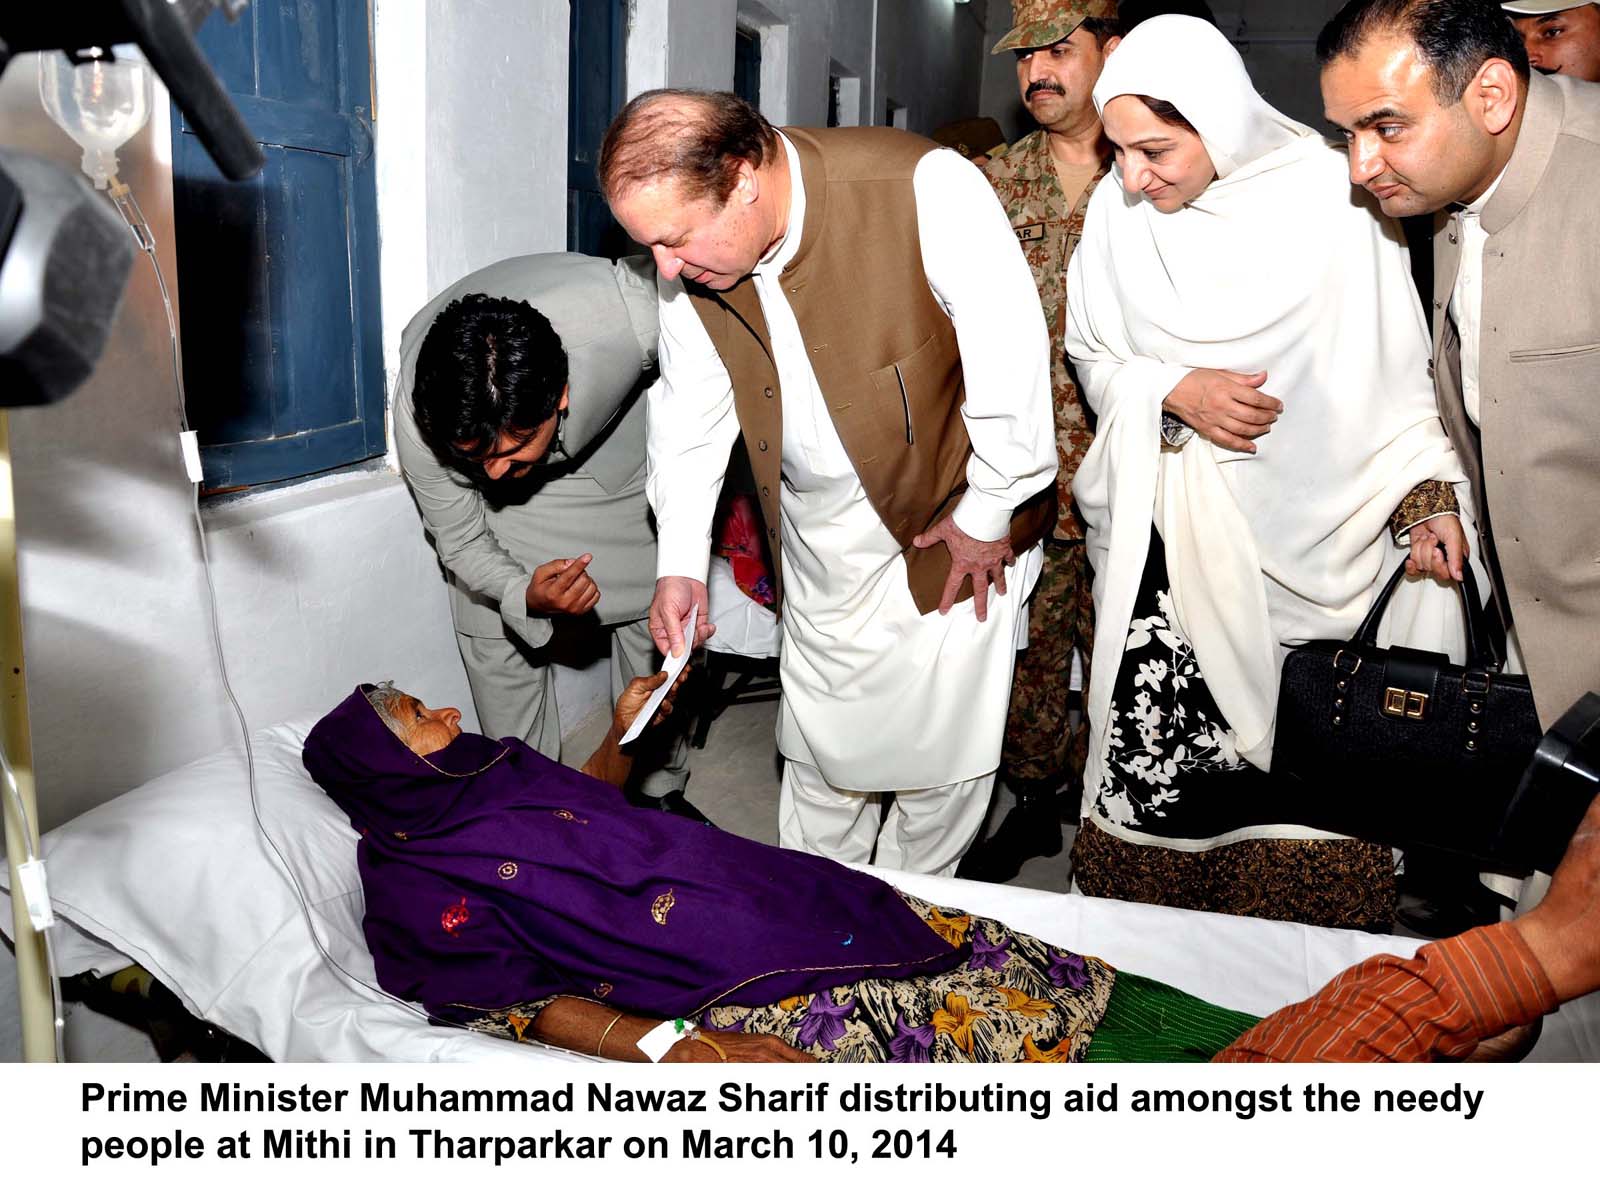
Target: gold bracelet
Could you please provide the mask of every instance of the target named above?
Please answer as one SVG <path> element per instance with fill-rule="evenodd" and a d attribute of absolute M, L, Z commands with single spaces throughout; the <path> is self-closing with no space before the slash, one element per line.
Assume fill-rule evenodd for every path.
<path fill-rule="evenodd" d="M 695 1041 L 699 1041 L 709 1046 L 718 1054 L 721 1061 L 726 1062 L 727 1058 L 726 1052 L 721 1045 L 706 1035 L 703 1030 L 698 1030 L 691 1036 Z"/>
<path fill-rule="evenodd" d="M 603 1031 L 598 1042 L 594 1053 L 597 1058 L 602 1057 L 601 1052 L 605 1041 L 611 1031 L 623 1017 L 623 1013 L 619 1011 Z"/>

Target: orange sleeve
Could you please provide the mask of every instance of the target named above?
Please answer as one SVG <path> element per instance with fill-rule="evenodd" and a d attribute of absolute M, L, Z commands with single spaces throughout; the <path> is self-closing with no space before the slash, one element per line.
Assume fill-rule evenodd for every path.
<path fill-rule="evenodd" d="M 1388 955 L 1374 957 L 1342 973 L 1311 998 L 1277 1011 L 1248 1031 L 1215 1058 L 1220 1062 L 1379 1062 L 1457 1059 L 1470 1054 L 1478 1043 L 1543 1016 L 1560 1005 L 1542 967 L 1514 928 L 1500 923 L 1423 947 L 1410 960 Z"/>

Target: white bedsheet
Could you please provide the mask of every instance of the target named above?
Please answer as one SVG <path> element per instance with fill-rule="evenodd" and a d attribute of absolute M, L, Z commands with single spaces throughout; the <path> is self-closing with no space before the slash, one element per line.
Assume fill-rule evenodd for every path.
<path fill-rule="evenodd" d="M 371 988 L 375 972 L 360 933 L 362 898 L 355 860 L 356 835 L 343 816 L 306 775 L 298 757 L 309 719 L 258 731 L 255 754 L 263 818 L 295 871 L 309 905 L 304 910 L 281 866 L 262 841 L 250 809 L 241 751 L 222 751 L 159 778 L 52 831 L 44 841 L 56 911 L 67 920 L 57 935 L 63 975 L 139 962 L 175 991 L 189 1009 L 282 1061 L 383 1061 L 582 1060 L 586 1057 L 431 1025 Z M 1262 1014 L 1311 994 L 1337 972 L 1376 952 L 1411 953 L 1416 941 L 871 870 L 929 902 L 985 914 L 1056 944 L 1103 957 L 1119 968 L 1154 977 L 1223 1005 Z M 1600 1060 L 1600 1003 L 1591 998 L 1548 1020 L 1534 1058 Z M 308 910 L 329 952 L 354 978 L 347 977 L 319 954 L 308 931 Z M 0 912 L 0 927 L 10 929 L 9 903 Z"/>

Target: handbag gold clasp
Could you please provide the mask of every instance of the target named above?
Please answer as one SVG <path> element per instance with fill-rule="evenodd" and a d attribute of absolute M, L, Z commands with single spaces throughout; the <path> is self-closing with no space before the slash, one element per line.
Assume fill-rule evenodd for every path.
<path fill-rule="evenodd" d="M 1385 691 L 1383 711 L 1386 715 L 1414 720 L 1423 720 L 1426 715 L 1429 696 L 1418 692 L 1389 686 Z"/>

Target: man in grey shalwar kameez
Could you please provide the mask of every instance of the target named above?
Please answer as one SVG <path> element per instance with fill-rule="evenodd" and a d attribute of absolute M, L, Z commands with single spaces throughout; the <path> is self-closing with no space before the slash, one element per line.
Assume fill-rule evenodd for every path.
<path fill-rule="evenodd" d="M 645 406 L 641 394 L 655 376 L 658 337 L 654 271 L 646 260 L 620 261 L 558 253 L 515 257 L 473 272 L 439 294 L 412 319 L 402 337 L 400 376 L 394 403 L 396 443 L 401 465 L 448 578 L 453 619 L 482 731 L 492 737 L 517 736 L 553 760 L 560 758 L 561 728 L 547 652 L 554 636 L 595 617 L 610 632 L 612 701 L 632 677 L 652 673 L 659 661 L 645 621 L 654 587 L 656 543 L 645 495 Z M 461 451 L 462 442 L 439 443 L 449 456 L 437 452 L 419 427 L 414 394 L 424 342 L 452 303 L 482 293 L 501 307 L 524 301 L 548 321 L 566 355 L 567 388 L 548 451 L 531 466 L 491 460 L 492 449 Z M 681 734 L 667 742 L 661 760 L 641 779 L 640 790 L 675 812 L 687 808 L 680 794 L 687 777 L 687 749 Z M 556 576 L 570 567 L 566 561 L 584 568 L 576 583 Z M 493 370 L 496 344 L 478 348 Z"/>

